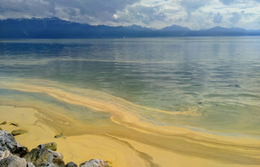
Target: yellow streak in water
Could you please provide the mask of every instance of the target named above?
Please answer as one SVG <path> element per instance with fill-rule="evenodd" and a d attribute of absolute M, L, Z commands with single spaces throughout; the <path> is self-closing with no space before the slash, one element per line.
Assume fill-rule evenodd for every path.
<path fill-rule="evenodd" d="M 253 157 L 259 159 L 258 155 L 260 151 L 256 148 L 260 148 L 260 139 L 252 137 L 241 137 L 219 136 L 204 132 L 194 131 L 190 129 L 182 127 L 157 125 L 150 121 L 140 116 L 138 113 L 143 110 L 149 110 L 168 114 L 172 114 L 170 111 L 156 110 L 131 103 L 123 99 L 100 92 L 90 90 L 71 88 L 52 83 L 45 82 L 44 85 L 31 80 L 30 84 L 13 82 L 0 82 L 0 88 L 10 89 L 28 92 L 38 92 L 47 94 L 61 101 L 68 103 L 87 107 L 99 112 L 107 112 L 112 114 L 111 119 L 114 123 L 118 124 L 145 134 L 151 134 L 160 137 L 164 137 L 168 140 L 173 136 L 177 137 L 186 142 L 192 143 L 197 146 L 191 149 L 195 149 L 199 145 L 203 146 L 205 150 L 202 151 L 206 152 L 210 148 L 221 149 L 220 153 L 225 153 L 222 151 L 234 152 L 234 154 L 239 156 L 246 155 L 246 157 Z M 183 114 L 190 114 L 195 116 L 199 116 L 199 114 L 195 114 L 197 110 L 189 110 Z M 77 92 L 84 91 L 83 96 L 72 92 Z M 178 150 L 180 148 L 172 148 Z M 170 144 L 166 142 L 165 145 Z M 169 146 L 169 148 L 176 146 Z M 37 86 L 39 85 L 43 85 L 45 86 Z"/>
<path fill-rule="evenodd" d="M 165 126 L 153 124 L 152 120 L 147 120 L 146 118 L 142 117 L 138 114 L 140 111 L 147 110 L 176 115 L 181 114 L 195 116 L 200 116 L 196 109 L 190 109 L 187 111 L 167 111 L 155 109 L 150 108 L 134 104 L 121 98 L 109 95 L 105 93 L 86 89 L 82 90 L 73 89 L 52 83 L 44 82 L 46 84 L 50 86 L 36 86 L 31 83 L 37 84 L 36 80 L 31 80 L 29 84 L 10 82 L 0 82 L 0 88 L 12 89 L 27 92 L 32 92 L 45 93 L 61 101 L 68 103 L 87 107 L 99 112 L 107 112 L 113 114 L 110 119 L 115 123 L 144 132 L 157 134 L 168 135 L 196 133 L 190 129 L 181 127 L 173 126 Z M 88 94 L 90 96 L 84 96 L 66 91 L 61 89 L 70 90 L 75 90 L 79 92 L 85 91 L 85 94 Z M 196 132 L 200 137 L 204 137 L 208 138 L 210 135 L 207 133 L 200 132 Z M 220 137 L 216 135 L 211 135 L 215 138 L 219 138 L 223 139 L 226 137 Z M 62 89 L 54 88 L 56 87 L 61 87 Z"/>

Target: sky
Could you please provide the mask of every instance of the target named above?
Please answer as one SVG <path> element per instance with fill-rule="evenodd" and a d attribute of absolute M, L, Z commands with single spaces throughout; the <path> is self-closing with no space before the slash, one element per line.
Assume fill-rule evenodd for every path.
<path fill-rule="evenodd" d="M 194 30 L 211 28 L 216 26 L 229 27 L 238 27 L 248 29 L 260 29 L 260 0 L 0 0 L 0 19 L 15 18 L 29 18 L 34 17 L 38 18 L 53 17 L 58 17 L 65 20 L 82 23 L 87 23 L 93 25 L 124 26 L 129 26 L 134 24 L 146 27 L 159 29 L 167 26 L 178 25 L 189 28 Z"/>

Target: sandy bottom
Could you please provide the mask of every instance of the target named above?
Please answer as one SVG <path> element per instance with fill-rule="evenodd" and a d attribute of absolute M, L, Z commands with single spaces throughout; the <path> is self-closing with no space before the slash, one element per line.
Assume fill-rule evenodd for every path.
<path fill-rule="evenodd" d="M 60 132 L 60 127 L 48 124 L 48 119 L 35 109 L 9 106 L 0 106 L 0 122 L 5 121 L 9 123 L 0 126 L 1 128 L 10 132 L 16 129 L 25 129 L 29 133 L 17 136 L 16 135 L 16 140 L 21 144 L 31 149 L 41 144 L 49 142 L 55 142 L 58 144 L 58 148 L 57 152 L 61 152 L 63 154 L 65 162 L 73 161 L 78 164 L 94 158 L 99 158 L 108 161 L 111 166 L 116 167 L 137 167 L 153 166 L 170 167 L 174 166 L 183 167 L 199 167 L 203 166 L 218 167 L 229 167 L 252 166 L 259 167 L 260 158 L 259 150 L 252 148 L 247 148 L 240 147 L 219 145 L 219 147 L 212 150 L 213 144 L 208 143 L 209 147 L 202 143 L 191 143 L 191 146 L 180 141 L 183 140 L 171 139 L 173 143 L 176 147 L 175 152 L 169 145 L 169 149 L 160 147 L 143 142 L 136 141 L 129 138 L 104 134 L 95 134 L 75 135 L 67 136 L 66 139 L 62 138 L 54 138 L 54 136 Z M 191 149 L 203 150 L 201 156 L 191 152 Z M 203 154 L 208 151 L 215 151 L 215 157 L 205 155 Z M 226 159 L 221 158 L 221 153 L 231 156 Z M 10 123 L 18 123 L 19 127 L 12 126 Z M 240 156 L 244 151 L 247 157 Z M 69 123 L 74 119 L 68 118 Z M 239 161 L 233 160 L 240 157 Z M 182 152 L 177 149 L 179 146 Z M 233 154 L 229 154 L 230 151 L 235 153 Z M 51 118 L 55 120 L 55 115 Z M 66 119 L 67 117 L 64 115 L 63 119 Z M 221 147 L 225 147 L 225 149 L 221 149 Z"/>

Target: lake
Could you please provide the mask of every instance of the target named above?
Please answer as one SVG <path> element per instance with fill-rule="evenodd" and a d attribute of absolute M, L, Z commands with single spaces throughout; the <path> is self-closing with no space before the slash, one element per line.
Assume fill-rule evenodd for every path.
<path fill-rule="evenodd" d="M 218 159 L 214 155 L 214 148 L 210 146 L 210 155 L 205 147 L 202 152 L 185 151 L 169 143 L 174 140 L 180 140 L 179 135 L 196 140 L 190 133 L 203 136 L 208 138 L 197 142 L 204 147 L 203 141 L 209 143 L 224 137 L 242 147 L 249 145 L 237 141 L 237 138 L 249 138 L 258 143 L 260 139 L 260 52 L 260 39 L 256 37 L 184 37 L 178 38 L 86 39 L 36 39 L 0 40 L 0 105 L 6 105 L 36 108 L 45 107 L 41 112 L 63 112 L 70 117 L 85 125 L 86 129 L 71 129 L 63 132 L 69 136 L 84 134 L 106 134 L 136 141 L 142 143 L 147 143 L 173 152 L 202 158 L 208 155 L 208 159 L 219 160 L 229 163 L 249 165 L 260 165 L 260 159 L 255 157 L 250 159 L 247 153 L 223 153 Z M 142 139 L 141 135 L 152 135 L 158 142 Z M 123 133 L 133 133 L 131 137 Z M 231 155 L 236 158 L 226 158 Z M 185 133 L 179 132 L 184 129 Z M 92 130 L 87 129 L 91 126 Z"/>

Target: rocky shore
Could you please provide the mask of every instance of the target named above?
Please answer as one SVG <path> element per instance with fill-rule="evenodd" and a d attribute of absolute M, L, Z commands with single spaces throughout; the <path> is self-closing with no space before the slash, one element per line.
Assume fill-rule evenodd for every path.
<path fill-rule="evenodd" d="M 28 148 L 17 143 L 14 137 L 13 133 L 11 134 L 4 130 L 0 130 L 0 167 L 78 167 L 78 165 L 73 162 L 68 162 L 66 165 L 63 160 L 63 156 L 61 153 L 55 152 L 57 149 L 57 145 L 55 142 L 51 143 L 41 144 L 35 148 L 31 150 L 28 149 Z M 98 159 L 94 159 L 87 161 L 80 164 L 79 167 L 109 167 L 109 166 L 104 160 Z"/>

